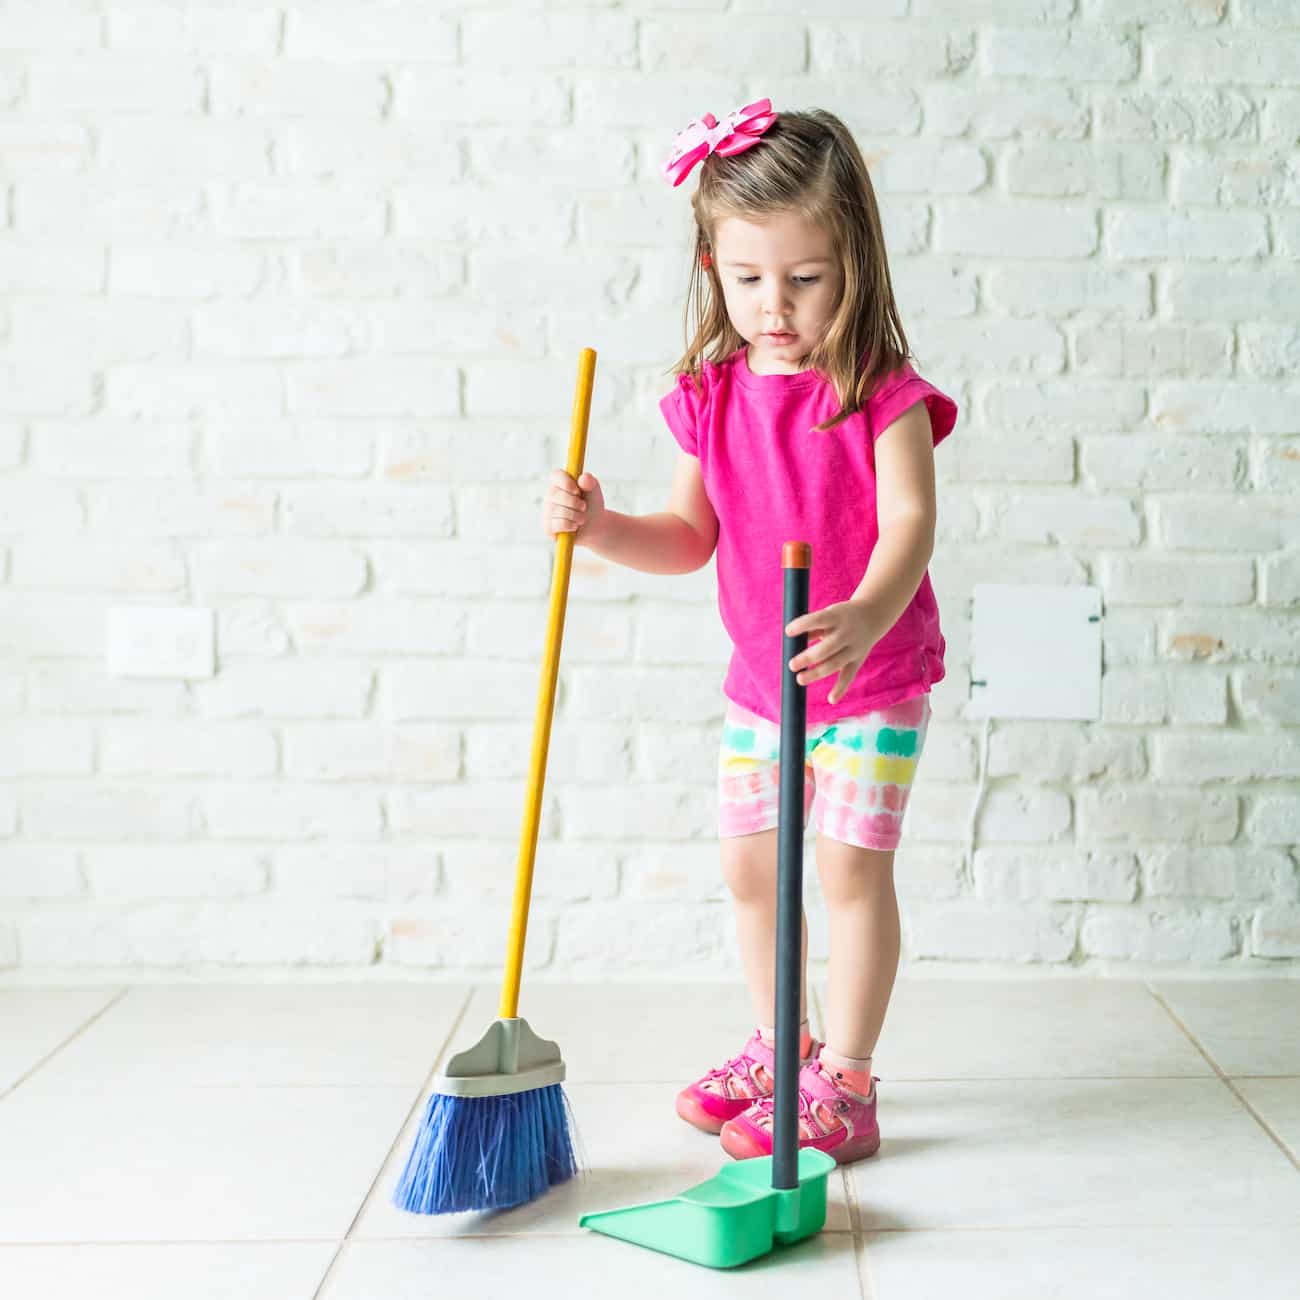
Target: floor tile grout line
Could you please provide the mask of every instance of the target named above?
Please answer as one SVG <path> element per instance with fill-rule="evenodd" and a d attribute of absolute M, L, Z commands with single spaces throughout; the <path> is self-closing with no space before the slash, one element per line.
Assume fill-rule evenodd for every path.
<path fill-rule="evenodd" d="M 1123 1232 L 1138 1229 L 1185 1231 L 1186 1222 L 1175 1217 L 1164 1219 L 1132 1219 L 1094 1224 L 1072 1223 L 927 1224 L 916 1227 L 883 1227 L 866 1230 L 863 1238 L 893 1235 L 950 1234 L 954 1233 Z M 159 1238 L 7 1240 L 0 1243 L 0 1254 L 7 1250 L 87 1248 L 123 1249 L 145 1247 L 293 1245 L 324 1246 L 335 1242 L 335 1237 L 268 1237 L 197 1237 Z M 365 1245 L 439 1243 L 459 1241 L 494 1240 L 528 1241 L 537 1238 L 585 1241 L 592 1239 L 587 1231 L 529 1229 L 525 1231 L 511 1230 L 499 1232 L 467 1231 L 445 1234 L 378 1235 L 366 1237 Z M 1253 1226 L 1281 1231 L 1295 1225 L 1291 1217 L 1244 1221 L 1229 1226 Z M 823 1232 L 837 1238 L 851 1239 L 854 1235 L 847 1230 L 827 1229 Z M 873 1300 L 869 1291 L 865 1300 Z"/>
<path fill-rule="evenodd" d="M 524 1230 L 504 1230 L 500 1232 L 462 1231 L 450 1232 L 445 1235 L 433 1234 L 398 1236 L 368 1236 L 362 1244 L 366 1245 L 403 1243 L 428 1244 L 460 1241 L 495 1240 L 528 1241 L 538 1238 L 558 1239 L 574 1241 L 593 1241 L 593 1233 L 589 1228 L 578 1231 L 532 1229 Z M 836 1238 L 851 1239 L 852 1234 L 845 1230 L 824 1229 L 826 1233 Z M 912 1231 L 946 1231 L 949 1229 L 918 1229 Z M 180 1244 L 209 1244 L 202 1241 Z M 87 1244 L 63 1242 L 50 1244 Z M 323 1242 L 330 1239 L 323 1238 L 316 1241 Z M 146 1244 L 172 1244 L 170 1243 L 144 1243 Z"/>
<path fill-rule="evenodd" d="M 352 1238 L 357 1225 L 370 1203 L 387 1167 L 412 1118 L 415 1114 L 442 1061 L 459 1031 L 480 986 L 470 984 L 461 1008 L 432 1061 L 430 1068 L 406 1116 L 398 1126 L 389 1148 L 379 1163 L 373 1180 L 328 1265 L 313 1295 L 313 1300 L 318 1300 L 334 1272 L 344 1249 Z"/>
<path fill-rule="evenodd" d="M 275 1237 L 271 1236 L 206 1238 L 202 1237 L 134 1238 L 95 1239 L 81 1238 L 26 1240 L 17 1239 L 0 1241 L 0 1252 L 10 1249 L 65 1249 L 70 1247 L 113 1248 L 216 1246 L 303 1245 L 322 1246 L 334 1243 L 336 1238 L 331 1235 L 318 1237 L 302 1236 Z M 376 1238 L 376 1240 L 402 1240 L 397 1238 L 387 1239 Z"/>
<path fill-rule="evenodd" d="M 889 1082 L 903 1084 L 996 1083 L 1036 1083 L 1160 1081 L 1194 1081 L 1207 1079 L 1205 1074 L 1148 1074 L 1124 1073 L 1109 1075 L 1092 1074 L 1008 1075 L 987 1075 L 959 1076 L 955 1075 L 919 1076 L 889 1075 Z M 564 1082 L 571 1086 L 624 1087 L 635 1084 L 660 1087 L 680 1086 L 680 1075 L 670 1078 L 649 1078 L 639 1075 L 634 1078 L 600 1077 L 583 1077 L 569 1074 Z M 1296 1080 L 1300 1074 L 1280 1074 L 1276 1075 L 1240 1075 L 1224 1076 L 1233 1079 Z M 305 1086 L 373 1086 L 366 1084 L 350 1085 L 300 1085 Z M 236 1085 L 202 1085 L 215 1087 Z M 877 1076 L 882 1082 L 886 1076 Z"/>
<path fill-rule="evenodd" d="M 876 1292 L 868 1254 L 868 1244 L 866 1236 L 855 1232 L 851 1238 L 856 1268 L 862 1300 L 875 1300 Z"/>
<path fill-rule="evenodd" d="M 1207 1075 L 1195 1074 L 1145 1075 L 1141 1074 L 1090 1075 L 1055 1075 L 914 1076 L 890 1076 L 890 1082 L 899 1084 L 1074 1083 L 1153 1081 L 1189 1082 L 1207 1079 Z M 257 1090 L 340 1091 L 406 1086 L 407 1080 L 389 1076 L 382 1076 L 375 1079 L 350 1082 L 287 1081 L 264 1083 L 244 1081 L 218 1082 L 190 1082 L 157 1085 L 163 1089 L 208 1092 Z M 599 1077 L 583 1077 L 570 1074 L 565 1077 L 565 1087 L 627 1087 L 631 1085 L 668 1088 L 680 1087 L 681 1075 L 668 1079 Z M 1270 1075 L 1228 1075 L 1223 1077 L 1236 1081 L 1300 1081 L 1300 1074 L 1274 1074 Z M 81 1085 L 70 1083 L 57 1085 L 71 1090 Z"/>
<path fill-rule="evenodd" d="M 24 1083 L 37 1073 L 40 1069 L 82 1035 L 94 1024 L 122 1001 L 132 989 L 130 985 L 123 987 L 97 1012 L 73 1030 L 63 1041 L 59 1043 L 18 1078 L 12 1085 L 0 1092 L 0 1101 L 7 1099 Z"/>
<path fill-rule="evenodd" d="M 1195 1035 L 1159 992 L 1146 980 L 1146 986 L 1151 996 L 1157 1000 L 1169 1016 L 1201 1054 L 1214 1071 L 1219 1080 L 1232 1094 L 1279 1149 L 1296 1170 L 1300 1172 L 1300 1160 L 1281 1137 L 1266 1121 L 1235 1085 L 1234 1078 L 1226 1074 Z"/>
<path fill-rule="evenodd" d="M 842 1177 L 844 1189 L 846 1206 L 848 1210 L 850 1229 L 857 1237 L 861 1232 L 861 1220 L 854 1178 L 847 1167 L 842 1166 L 838 1171 Z"/>
<path fill-rule="evenodd" d="M 1185 1219 L 1173 1217 L 1166 1219 L 1140 1219 L 1126 1218 L 1122 1221 L 1106 1221 L 1094 1224 L 1082 1223 L 1031 1222 L 964 1225 L 947 1223 L 929 1224 L 917 1227 L 883 1227 L 869 1230 L 867 1236 L 905 1235 L 992 1234 L 1077 1233 L 1082 1234 L 1117 1233 L 1139 1230 L 1150 1230 L 1179 1233 L 1195 1229 L 1210 1229 L 1223 1226 L 1240 1230 L 1257 1229 L 1282 1231 L 1293 1227 L 1295 1220 L 1289 1217 L 1260 1220 L 1220 1220 L 1188 1223 Z"/>

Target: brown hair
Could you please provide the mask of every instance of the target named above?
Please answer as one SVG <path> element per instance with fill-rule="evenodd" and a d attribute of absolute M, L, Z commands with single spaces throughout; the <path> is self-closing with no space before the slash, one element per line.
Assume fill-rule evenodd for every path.
<path fill-rule="evenodd" d="M 719 363 L 744 343 L 727 314 L 716 262 L 706 270 L 701 264 L 701 254 L 714 251 L 714 237 L 719 221 L 731 216 L 758 222 L 778 212 L 795 211 L 829 232 L 842 273 L 842 294 L 822 340 L 809 355 L 809 366 L 833 384 L 842 409 L 814 431 L 829 430 L 862 408 L 881 380 L 896 371 L 910 355 L 894 299 L 878 207 L 864 159 L 854 138 L 839 117 L 825 110 L 781 112 L 757 145 L 730 157 L 709 153 L 700 165 L 698 185 L 691 198 L 695 232 L 685 316 L 686 352 L 670 371 L 675 377 L 688 372 L 700 390 L 703 360 Z"/>

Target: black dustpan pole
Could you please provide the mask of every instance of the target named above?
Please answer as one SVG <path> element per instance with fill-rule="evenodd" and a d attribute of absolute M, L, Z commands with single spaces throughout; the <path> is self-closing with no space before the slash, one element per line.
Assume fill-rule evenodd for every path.
<path fill-rule="evenodd" d="M 777 913 L 775 987 L 775 1067 L 772 1186 L 778 1190 L 798 1187 L 798 1091 L 800 1000 L 802 965 L 802 894 L 805 778 L 806 692 L 788 662 L 805 649 L 808 635 L 786 636 L 784 628 L 808 611 L 811 545 L 801 542 L 786 542 L 782 550 L 783 589 L 782 678 L 780 733 Z"/>

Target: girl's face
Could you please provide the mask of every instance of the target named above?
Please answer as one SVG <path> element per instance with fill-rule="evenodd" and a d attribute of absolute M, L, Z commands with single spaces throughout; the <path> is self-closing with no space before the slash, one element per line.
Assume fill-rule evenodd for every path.
<path fill-rule="evenodd" d="M 760 224 L 733 217 L 722 218 L 715 231 L 713 256 L 723 288 L 725 306 L 733 326 L 747 343 L 750 368 L 756 373 L 794 373 L 803 368 L 803 362 L 823 336 L 840 298 L 841 274 L 829 234 L 800 214 L 787 212 L 772 215 Z"/>

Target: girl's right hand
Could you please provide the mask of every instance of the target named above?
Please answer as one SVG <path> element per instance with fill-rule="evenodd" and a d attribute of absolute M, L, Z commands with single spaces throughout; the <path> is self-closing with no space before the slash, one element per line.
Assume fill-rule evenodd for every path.
<path fill-rule="evenodd" d="M 605 510 L 602 489 L 594 475 L 585 472 L 577 481 L 563 469 L 555 469 L 551 473 L 543 503 L 542 522 L 547 536 L 553 539 L 563 532 L 573 532 L 575 544 L 582 543 L 591 537 L 598 527 Z"/>

